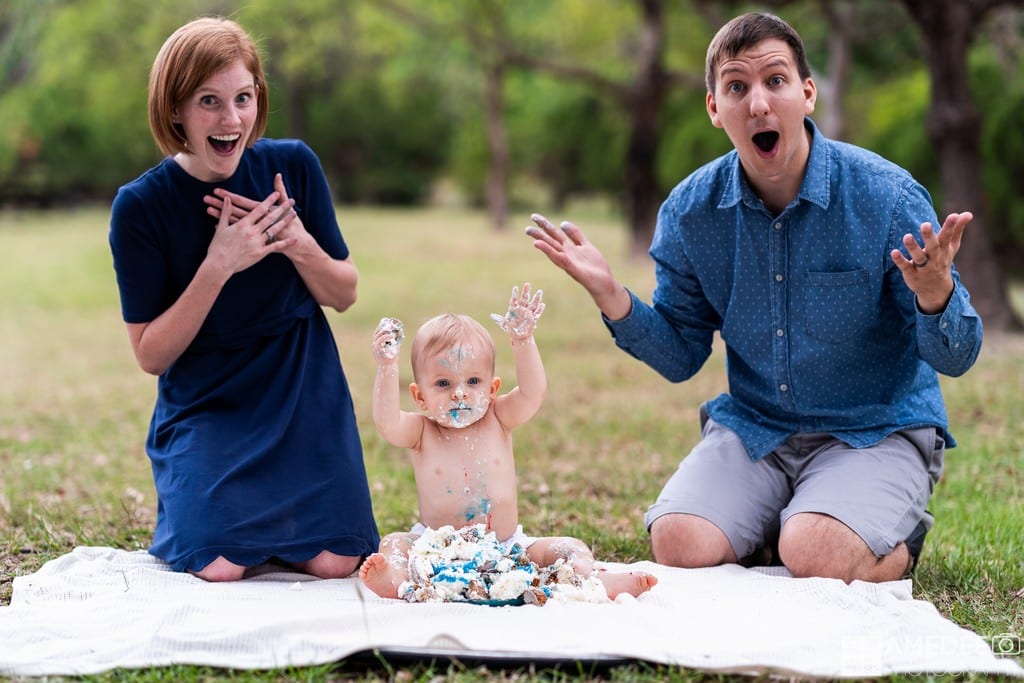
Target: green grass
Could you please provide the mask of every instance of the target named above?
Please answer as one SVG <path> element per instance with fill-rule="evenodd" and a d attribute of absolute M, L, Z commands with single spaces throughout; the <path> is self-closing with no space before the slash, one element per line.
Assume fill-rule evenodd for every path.
<path fill-rule="evenodd" d="M 490 312 L 503 312 L 512 285 L 526 281 L 544 290 L 547 309 L 536 334 L 549 375 L 549 393 L 542 413 L 516 433 L 522 523 L 534 534 L 573 534 L 592 544 L 599 559 L 626 561 L 650 558 L 641 514 L 696 439 L 698 404 L 726 389 L 720 348 L 696 378 L 673 386 L 615 348 L 587 295 L 532 248 L 520 229 L 528 220 L 524 213 L 506 233 L 492 233 L 481 214 L 469 212 L 342 209 L 339 218 L 361 274 L 359 302 L 345 314 L 330 313 L 356 403 L 379 525 L 383 532 L 407 528 L 416 518 L 415 489 L 405 454 L 381 441 L 373 428 L 369 401 L 374 370 L 369 341 L 381 316 L 400 317 L 410 329 L 443 310 L 465 312 L 485 321 Z M 0 213 L 0 533 L 0 604 L 9 604 L 12 580 L 79 545 L 107 545 L 132 549 L 148 547 L 156 502 L 143 445 L 155 391 L 155 379 L 136 368 L 122 323 L 106 239 L 108 211 L 102 208 L 73 211 Z M 958 623 L 986 637 L 1002 633 L 1024 635 L 1024 428 L 1024 339 L 988 336 L 979 363 L 964 378 L 943 380 L 952 427 L 961 445 L 947 454 L 946 473 L 931 504 L 938 521 L 927 542 L 913 591 Z M 305 680 L 324 681 L 720 680 L 724 678 L 673 668 L 636 666 L 599 671 L 489 671 L 442 664 L 394 668 L 348 664 L 274 672 L 232 672 L 192 667 L 113 672 L 90 680 L 115 681 Z M 653 282 L 649 264 L 625 261 L 626 237 L 619 223 L 602 213 L 582 211 L 572 215 L 610 258 L 619 277 L 647 299 Z M 509 388 L 515 384 L 511 354 L 499 343 L 498 370 Z M 412 381 L 405 357 L 402 384 Z"/>

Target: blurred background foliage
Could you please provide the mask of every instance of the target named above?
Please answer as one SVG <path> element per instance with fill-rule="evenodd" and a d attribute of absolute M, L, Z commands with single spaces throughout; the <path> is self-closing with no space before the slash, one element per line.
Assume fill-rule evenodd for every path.
<path fill-rule="evenodd" d="M 168 33 L 195 16 L 217 14 L 236 18 L 260 42 L 271 87 L 269 137 L 302 137 L 319 153 L 340 204 L 411 205 L 440 202 L 479 207 L 485 204 L 492 157 L 486 112 L 488 78 L 500 74 L 501 117 L 508 150 L 507 197 L 511 210 L 556 210 L 572 199 L 601 196 L 617 207 L 624 198 L 624 160 L 630 143 L 626 107 L 643 34 L 642 4 L 633 0 L 404 0 L 304 0 L 300 4 L 267 0 L 5 0 L 0 5 L 0 206 L 61 206 L 83 202 L 109 202 L 118 188 L 160 159 L 146 124 L 146 86 L 151 61 Z M 939 199 L 938 168 L 925 123 L 930 83 L 919 34 L 898 0 L 859 0 L 850 34 L 850 68 L 837 113 L 819 99 L 818 124 L 841 117 L 843 138 L 883 154 L 911 171 Z M 824 16 L 831 0 L 754 3 L 680 0 L 663 4 L 664 67 L 677 75 L 658 110 L 655 175 L 660 197 L 690 171 L 731 147 L 726 136 L 708 123 L 702 83 L 704 51 L 719 22 L 747 9 L 768 9 L 791 21 L 804 36 L 819 88 L 826 86 L 833 28 Z M 983 121 L 982 151 L 989 237 L 1003 266 L 1012 272 L 1024 261 L 1024 195 L 1019 191 L 1024 161 L 1024 86 L 1021 66 L 1022 10 L 1016 7 L 990 15 L 971 45 L 971 88 Z M 525 64 L 499 61 L 510 47 L 525 55 L 580 69 L 586 78 L 567 78 Z M 616 84 L 627 99 L 608 97 Z"/>

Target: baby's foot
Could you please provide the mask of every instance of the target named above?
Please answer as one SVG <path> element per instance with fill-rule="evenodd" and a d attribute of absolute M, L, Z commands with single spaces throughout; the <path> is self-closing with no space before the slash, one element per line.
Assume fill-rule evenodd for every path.
<path fill-rule="evenodd" d="M 361 566 L 359 572 L 359 576 L 363 583 L 377 595 L 384 598 L 398 598 L 397 588 L 407 577 L 393 567 L 381 553 L 374 553 L 367 557 Z"/>
<path fill-rule="evenodd" d="M 627 593 L 635 597 L 651 589 L 658 581 L 657 577 L 652 574 L 637 571 L 621 572 L 612 572 L 605 570 L 601 570 L 596 573 L 597 578 L 603 583 L 609 598 L 613 600 L 622 593 Z"/>

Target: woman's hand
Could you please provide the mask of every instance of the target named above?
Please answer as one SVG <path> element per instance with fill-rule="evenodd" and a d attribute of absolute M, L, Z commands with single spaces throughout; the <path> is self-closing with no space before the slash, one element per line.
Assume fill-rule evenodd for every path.
<path fill-rule="evenodd" d="M 208 206 L 207 212 L 219 220 L 226 215 L 228 224 L 235 226 L 254 214 L 257 218 L 264 210 L 272 213 L 273 209 L 267 207 L 267 202 L 271 200 L 275 208 L 293 208 L 289 215 L 279 214 L 277 218 L 263 227 L 262 233 L 264 241 L 267 245 L 278 244 L 275 248 L 266 253 L 287 252 L 290 248 L 304 239 L 311 239 L 294 209 L 294 201 L 288 197 L 282 176 L 279 172 L 274 179 L 275 191 L 262 202 L 220 188 L 214 189 L 214 194 L 204 197 L 204 201 Z"/>
<path fill-rule="evenodd" d="M 280 229 L 278 225 L 287 225 L 296 217 L 292 200 L 279 203 L 280 194 L 275 191 L 261 202 L 251 204 L 251 208 L 234 221 L 229 220 L 236 209 L 231 195 L 225 195 L 222 201 L 215 233 L 208 250 L 208 257 L 229 273 L 233 274 L 248 268 L 271 253 L 282 251 L 291 245 L 287 239 L 278 241 L 275 236 Z"/>

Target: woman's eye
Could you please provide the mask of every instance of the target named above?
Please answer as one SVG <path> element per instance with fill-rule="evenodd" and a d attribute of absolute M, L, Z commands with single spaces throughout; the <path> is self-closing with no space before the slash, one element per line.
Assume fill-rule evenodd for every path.
<path fill-rule="evenodd" d="M 202 106 L 206 107 L 214 105 L 216 102 L 216 98 L 210 95 L 205 95 L 200 98 L 199 102 Z"/>

